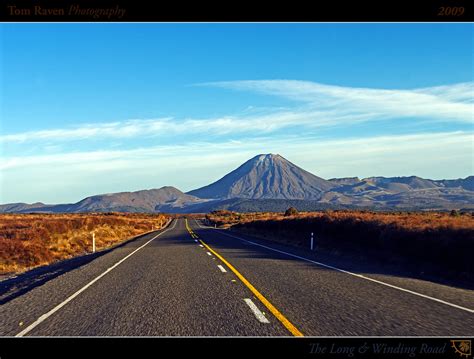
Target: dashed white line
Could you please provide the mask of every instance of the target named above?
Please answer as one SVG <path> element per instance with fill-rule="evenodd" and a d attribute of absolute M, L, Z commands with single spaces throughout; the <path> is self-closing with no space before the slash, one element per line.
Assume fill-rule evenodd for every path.
<path fill-rule="evenodd" d="M 198 245 L 203 248 L 204 246 L 201 244 Z"/>
<path fill-rule="evenodd" d="M 260 322 L 268 324 L 269 323 L 271 323 L 269 321 L 264 315 L 253 302 L 251 299 L 247 298 L 243 299 L 250 308 L 256 317 Z"/>
<path fill-rule="evenodd" d="M 27 327 L 22 331 L 15 336 L 20 338 L 29 332 L 46 319 L 64 306 L 93 284 L 115 268 L 138 251 L 146 246 L 155 239 L 164 233 L 175 228 L 177 221 L 175 221 L 173 227 L 169 228 L 158 234 L 141 246 L 136 249 L 132 252 L 123 258 L 87 284 L 70 296 L 65 300 L 46 313 L 40 316 L 37 320 Z"/>
<path fill-rule="evenodd" d="M 213 255 L 209 252 L 206 253 L 210 256 L 211 256 Z"/>
<path fill-rule="evenodd" d="M 226 273 L 227 271 L 222 265 L 218 265 L 218 268 L 222 271 L 220 272 Z"/>

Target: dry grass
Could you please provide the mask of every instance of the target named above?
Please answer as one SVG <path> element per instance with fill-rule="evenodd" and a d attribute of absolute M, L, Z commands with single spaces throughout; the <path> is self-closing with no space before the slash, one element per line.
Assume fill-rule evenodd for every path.
<path fill-rule="evenodd" d="M 358 222 L 368 222 L 382 224 L 390 224 L 399 226 L 403 228 L 418 231 L 429 229 L 443 228 L 460 229 L 474 229 L 474 216 L 469 213 L 454 215 L 444 212 L 380 212 L 360 211 L 342 210 L 311 212 L 302 212 L 294 216 L 286 216 L 282 213 L 270 212 L 239 213 L 224 210 L 212 212 L 206 215 L 207 219 L 221 227 L 227 228 L 236 224 L 241 224 L 256 221 L 265 221 L 270 220 L 281 221 L 295 219 L 309 219 L 316 220 L 319 218 L 329 219 L 336 222 L 349 219 Z"/>
<path fill-rule="evenodd" d="M 91 252 L 92 248 L 92 238 L 91 233 L 95 232 L 96 244 L 96 250 L 104 249 L 129 238 L 151 230 L 160 228 L 165 224 L 167 217 L 161 214 L 135 214 L 113 213 L 104 213 L 100 214 L 0 214 L 0 274 L 23 271 L 35 267 L 52 263 L 56 261 Z"/>
<path fill-rule="evenodd" d="M 471 213 L 407 212 L 386 213 L 362 211 L 347 211 L 308 212 L 286 217 L 281 213 L 238 213 L 226 211 L 216 211 L 205 216 L 211 223 L 223 227 L 231 227 L 246 233 L 297 246 L 308 247 L 309 243 L 310 233 L 314 232 L 318 248 L 326 250 L 380 260 L 395 264 L 415 266 L 422 272 L 424 267 L 436 268 L 440 271 L 450 271 L 468 277 L 474 274 L 474 262 L 471 257 L 474 250 L 474 217 Z"/>

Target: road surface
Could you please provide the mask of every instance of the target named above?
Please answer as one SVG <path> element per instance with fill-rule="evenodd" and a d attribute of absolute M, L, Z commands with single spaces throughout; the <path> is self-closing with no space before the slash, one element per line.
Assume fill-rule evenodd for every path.
<path fill-rule="evenodd" d="M 424 335 L 457 336 L 474 334 L 474 291 L 446 286 L 414 279 L 356 271 L 346 264 L 311 253 L 204 226 L 200 221 L 175 219 L 166 229 L 150 233 L 28 289 L 15 293 L 15 287 L 10 285 L 8 293 L 0 293 L 0 335 L 5 336 L 318 336 L 411 336 Z"/>

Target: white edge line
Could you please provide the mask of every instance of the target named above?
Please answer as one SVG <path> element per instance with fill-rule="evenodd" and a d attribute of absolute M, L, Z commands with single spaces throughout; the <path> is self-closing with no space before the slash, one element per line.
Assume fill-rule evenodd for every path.
<path fill-rule="evenodd" d="M 470 313 L 474 313 L 474 309 L 467 308 L 465 307 L 436 298 L 420 293 L 407 289 L 403 288 L 381 281 L 359 274 L 355 273 L 332 266 L 303 257 L 293 254 L 276 249 L 260 244 L 237 237 L 223 232 L 224 231 L 219 230 L 219 232 L 227 236 L 232 237 L 251 244 L 255 245 L 302 260 L 321 266 L 354 276 L 363 279 L 396 289 L 405 292 L 421 297 L 456 308 L 466 311 Z"/>
<path fill-rule="evenodd" d="M 203 226 L 195 219 L 194 220 L 199 227 L 204 229 L 208 229 L 213 228 L 215 227 Z"/>
<path fill-rule="evenodd" d="M 195 223 L 201 228 L 203 228 L 195 218 L 194 219 Z"/>
<path fill-rule="evenodd" d="M 27 327 L 22 331 L 14 337 L 21 337 L 29 332 L 46 319 L 64 306 L 93 284 L 96 282 L 123 262 L 138 251 L 147 245 L 162 234 L 170 230 L 175 228 L 177 221 L 175 221 L 173 227 L 169 228 L 158 234 L 141 246 L 136 249 L 125 257 L 109 268 L 104 272 L 91 281 L 73 294 L 61 303 L 46 313 L 42 315 L 34 322 Z"/>
<path fill-rule="evenodd" d="M 222 271 L 220 272 L 226 273 L 227 271 L 222 265 L 218 265 L 218 268 Z"/>
<path fill-rule="evenodd" d="M 257 319 L 261 322 L 266 324 L 270 323 L 269 321 L 264 315 L 253 302 L 251 299 L 247 298 L 244 299 L 244 300 L 254 314 Z"/>

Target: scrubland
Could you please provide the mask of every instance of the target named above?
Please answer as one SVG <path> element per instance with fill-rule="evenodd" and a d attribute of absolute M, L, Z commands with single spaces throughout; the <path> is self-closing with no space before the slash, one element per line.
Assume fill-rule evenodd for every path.
<path fill-rule="evenodd" d="M 101 250 L 145 232 L 161 228 L 167 222 L 167 216 L 159 214 L 96 213 L 98 214 L 0 214 L 0 274 L 23 271 L 35 267 L 52 263 L 56 261 L 92 252 L 92 233 L 95 233 L 96 245 L 96 250 Z"/>
<path fill-rule="evenodd" d="M 209 222 L 223 228 L 229 228 L 277 242 L 308 248 L 310 241 L 310 232 L 314 233 L 317 249 L 339 254 L 350 255 L 365 259 L 412 268 L 420 272 L 431 271 L 439 275 L 458 276 L 472 280 L 474 272 L 474 261 L 471 256 L 474 251 L 474 217 L 472 213 L 446 212 L 378 212 L 342 210 L 337 211 L 307 212 L 286 216 L 282 213 L 238 213 L 227 211 L 216 211 L 205 216 Z"/>

